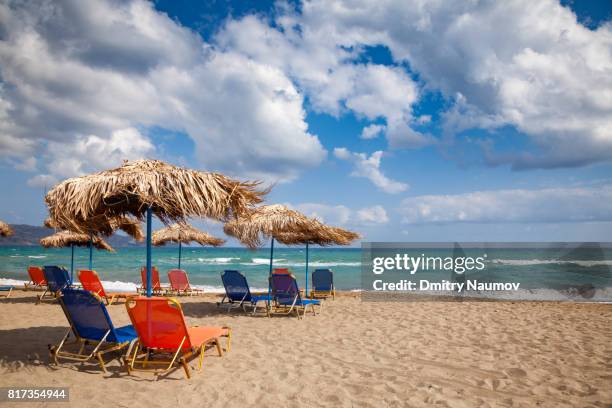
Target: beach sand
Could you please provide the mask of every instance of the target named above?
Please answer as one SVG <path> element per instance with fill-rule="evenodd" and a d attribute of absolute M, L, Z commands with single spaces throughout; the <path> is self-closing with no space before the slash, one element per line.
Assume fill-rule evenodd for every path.
<path fill-rule="evenodd" d="M 130 377 L 116 360 L 109 364 L 109 374 L 102 374 L 97 365 L 66 362 L 57 367 L 48 364 L 47 344 L 57 342 L 68 328 L 65 317 L 57 304 L 34 305 L 34 292 L 15 291 L 11 297 L 0 302 L 0 387 L 64 386 L 70 388 L 70 403 L 48 406 L 141 407 L 196 406 L 200 407 L 269 406 L 296 407 L 398 407 L 411 406 L 470 407 L 489 406 L 612 407 L 612 305 L 521 302 L 362 302 L 356 294 L 348 294 L 325 302 L 323 314 L 299 321 L 296 317 L 254 317 L 237 312 L 225 313 L 215 307 L 216 296 L 180 298 L 188 323 L 194 325 L 227 325 L 233 328 L 232 351 L 221 358 L 212 349 L 207 351 L 203 371 L 195 371 L 189 381 L 179 369 L 161 380 L 142 372 Z M 114 305 L 108 308 L 116 325 L 129 324 L 124 305 Z M 24 407 L 23 403 L 2 403 L 6 406 Z"/>

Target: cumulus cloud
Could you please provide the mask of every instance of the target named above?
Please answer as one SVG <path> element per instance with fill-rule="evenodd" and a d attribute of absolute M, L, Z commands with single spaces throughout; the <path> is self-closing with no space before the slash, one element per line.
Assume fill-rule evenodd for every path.
<path fill-rule="evenodd" d="M 334 225 L 345 225 L 350 221 L 352 214 L 352 210 L 343 205 L 331 205 L 316 203 L 309 203 L 293 204 L 287 203 L 286 205 L 301 212 L 310 217 L 314 217 L 325 223 L 328 223 Z"/>
<path fill-rule="evenodd" d="M 417 147 L 431 142 L 429 138 L 418 139 L 414 137 L 412 107 L 419 97 L 419 87 L 401 67 L 370 63 L 355 63 L 361 52 L 357 42 L 346 42 L 336 34 L 333 22 L 326 26 L 313 26 L 306 15 L 297 14 L 291 10 L 280 13 L 274 21 L 275 27 L 270 26 L 269 21 L 255 16 L 247 16 L 239 20 L 230 20 L 217 36 L 216 41 L 223 49 L 241 53 L 253 60 L 278 68 L 294 79 L 307 95 L 314 110 L 338 116 L 347 111 L 370 120 L 381 119 L 386 122 L 393 138 L 401 141 L 405 147 Z M 306 14 L 309 6 L 305 4 L 303 10 Z"/>
<path fill-rule="evenodd" d="M 341 0 L 313 0 L 303 4 L 300 25 L 310 32 L 325 32 L 326 42 L 345 46 L 382 45 L 388 47 L 394 61 L 408 62 L 430 88 L 440 90 L 451 103 L 444 115 L 446 132 L 451 135 L 469 128 L 492 129 L 509 125 L 528 135 L 539 151 L 537 155 L 520 151 L 498 157 L 494 152 L 488 156 L 491 163 L 509 163 L 518 168 L 576 166 L 612 159 L 612 24 L 606 23 L 592 31 L 578 23 L 574 14 L 554 0 L 532 1 L 528 0 L 463 2 L 442 2 L 387 0 L 372 3 Z M 424 139 L 419 134 L 406 137 L 410 147 Z M 403 138 L 394 138 L 396 147 L 403 147 Z"/>
<path fill-rule="evenodd" d="M 372 124 L 368 126 L 367 126 L 362 129 L 361 138 L 364 139 L 372 139 L 376 138 L 386 129 L 385 125 Z"/>
<path fill-rule="evenodd" d="M 426 223 L 510 223 L 533 222 L 589 222 L 612 221 L 612 208 L 609 204 L 612 199 L 612 184 L 600 187 L 550 188 L 538 190 L 526 190 L 522 189 L 487 191 L 482 191 L 453 195 L 430 195 L 407 198 L 402 201 L 400 210 L 403 222 L 415 224 Z"/>
<path fill-rule="evenodd" d="M 343 205 L 333 205 L 318 203 L 303 203 L 297 204 L 285 203 L 289 207 L 295 209 L 310 217 L 314 217 L 328 224 L 349 227 L 374 226 L 386 224 L 389 220 L 386 210 L 380 205 L 376 205 L 355 210 L 349 208 Z"/>
<path fill-rule="evenodd" d="M 196 143 L 196 157 L 204 167 L 246 177 L 258 177 L 274 180 L 290 180 L 306 167 L 316 166 L 327 154 L 316 136 L 309 133 L 303 108 L 303 97 L 285 73 L 278 68 L 251 60 L 231 50 L 223 51 L 205 42 L 196 34 L 155 10 L 152 3 L 140 0 L 119 3 L 101 0 L 86 3 L 78 1 L 29 3 L 12 2 L 0 4 L 0 73 L 3 82 L 0 93 L 0 155 L 19 159 L 48 148 L 52 159 L 64 146 L 70 151 L 74 145 L 93 150 L 104 144 L 116 145 L 112 135 L 123 129 L 154 126 L 187 133 Z M 82 171 L 84 163 L 74 160 L 58 171 L 62 176 Z"/>
<path fill-rule="evenodd" d="M 356 217 L 358 222 L 365 225 L 379 225 L 388 223 L 389 219 L 386 211 L 383 207 L 379 205 L 375 205 L 375 206 L 363 208 L 356 212 Z"/>
<path fill-rule="evenodd" d="M 345 148 L 334 148 L 334 156 L 339 159 L 349 161 L 353 164 L 354 168 L 351 175 L 355 177 L 361 177 L 366 178 L 381 190 L 390 194 L 396 194 L 405 191 L 409 188 L 408 184 L 393 180 L 384 175 L 380 168 L 383 151 L 377 151 L 368 156 L 364 153 L 360 153 L 352 152 Z"/>

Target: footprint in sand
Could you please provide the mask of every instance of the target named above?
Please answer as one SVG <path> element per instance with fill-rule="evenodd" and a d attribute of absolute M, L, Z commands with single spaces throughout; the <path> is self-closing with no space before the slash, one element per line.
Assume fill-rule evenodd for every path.
<path fill-rule="evenodd" d="M 505 371 L 505 372 L 508 376 L 517 378 L 526 377 L 527 375 L 526 371 L 523 371 L 525 370 L 518 368 L 514 367 L 506 370 Z"/>

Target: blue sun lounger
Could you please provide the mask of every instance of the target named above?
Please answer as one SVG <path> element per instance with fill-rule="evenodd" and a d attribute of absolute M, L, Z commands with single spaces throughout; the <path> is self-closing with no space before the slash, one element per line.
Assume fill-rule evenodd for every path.
<path fill-rule="evenodd" d="M 247 306 L 253 307 L 253 313 L 256 312 L 258 302 L 266 302 L 271 298 L 267 295 L 252 295 L 246 278 L 243 274 L 236 270 L 225 270 L 221 275 L 222 280 L 225 288 L 226 293 L 221 302 L 217 303 L 218 306 L 226 305 L 228 312 L 233 308 L 242 308 L 245 312 Z"/>
<path fill-rule="evenodd" d="M 65 268 L 57 266 L 44 266 L 43 269 L 44 275 L 47 282 L 47 286 L 43 294 L 38 296 L 37 304 L 41 302 L 46 294 L 49 293 L 51 294 L 53 300 L 59 296 L 61 290 L 70 287 L 71 283 L 70 278 L 68 272 Z"/>
<path fill-rule="evenodd" d="M 271 278 L 271 287 L 273 300 L 271 309 L 268 313 L 281 314 L 288 314 L 295 312 L 299 320 L 305 315 L 308 306 L 316 316 L 315 306 L 322 307 L 320 300 L 310 299 L 303 299 L 299 290 L 297 282 L 293 274 L 273 274 Z M 300 311 L 302 312 L 300 316 Z"/>
<path fill-rule="evenodd" d="M 2 295 L 8 298 L 14 288 L 14 286 L 0 286 L 0 291 Z"/>
<path fill-rule="evenodd" d="M 316 269 L 312 274 L 312 287 L 310 297 L 315 299 L 318 298 L 327 298 L 328 296 L 332 296 L 332 299 L 335 299 L 335 289 L 333 279 L 333 272 L 329 269 Z"/>
<path fill-rule="evenodd" d="M 84 362 L 96 357 L 102 370 L 107 373 L 103 355 L 109 352 L 119 350 L 125 347 L 133 345 L 137 339 L 137 334 L 131 325 L 115 328 L 103 301 L 96 295 L 86 290 L 65 288 L 61 292 L 58 299 L 69 323 L 70 327 L 65 335 L 57 345 L 49 347 L 51 357 L 57 365 L 61 359 Z M 72 352 L 62 350 L 66 347 L 74 346 L 78 351 Z M 68 343 L 67 342 L 72 332 L 74 340 Z M 87 348 L 94 348 L 88 353 Z"/>

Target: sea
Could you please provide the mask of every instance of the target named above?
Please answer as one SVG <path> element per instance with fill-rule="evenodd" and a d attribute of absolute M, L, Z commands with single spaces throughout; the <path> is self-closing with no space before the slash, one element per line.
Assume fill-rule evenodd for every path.
<path fill-rule="evenodd" d="M 511 299 L 552 300 L 574 300 L 604 302 L 612 302 L 612 250 L 599 248 L 595 250 L 584 249 L 563 254 L 552 251 L 533 249 L 498 248 L 487 251 L 486 272 L 464 274 L 463 279 L 476 279 L 492 281 L 521 282 L 521 291 L 494 295 Z M 217 248 L 183 247 L 181 267 L 187 271 L 191 284 L 209 292 L 224 293 L 220 275 L 224 270 L 233 269 L 244 273 L 253 292 L 267 290 L 270 256 L 269 248 L 254 250 L 226 247 Z M 115 253 L 93 250 L 93 268 L 99 273 L 107 291 L 133 291 L 141 284 L 140 267 L 145 265 L 145 249 L 141 247 L 116 248 Z M 28 280 L 27 266 L 61 265 L 70 270 L 70 248 L 48 249 L 40 247 L 25 246 L 21 247 L 0 247 L 0 284 L 19 285 Z M 319 268 L 333 269 L 335 286 L 339 290 L 362 291 L 362 248 L 322 248 L 316 247 L 309 250 L 309 271 Z M 295 275 L 301 288 L 305 287 L 306 271 L 305 248 L 276 247 L 274 251 L 273 267 L 289 268 Z M 166 282 L 165 271 L 178 267 L 178 247 L 153 247 L 152 262 L 159 269 L 162 282 Z M 89 248 L 74 248 L 75 282 L 77 269 L 88 269 Z M 435 254 L 436 250 L 422 249 L 422 255 Z M 434 279 L 434 275 L 430 272 L 419 276 Z M 483 292 L 475 296 L 490 297 L 488 293 Z"/>

